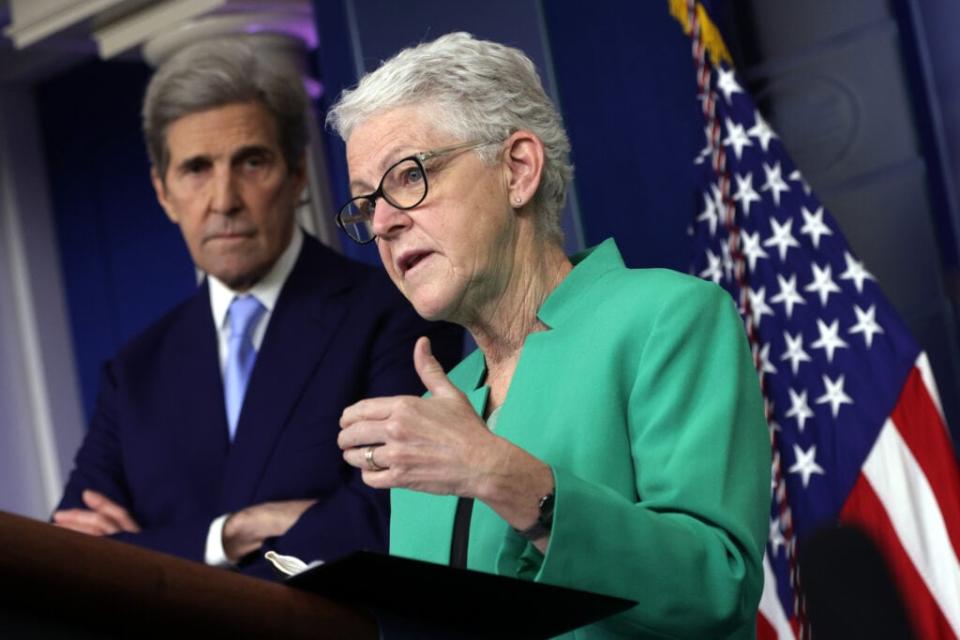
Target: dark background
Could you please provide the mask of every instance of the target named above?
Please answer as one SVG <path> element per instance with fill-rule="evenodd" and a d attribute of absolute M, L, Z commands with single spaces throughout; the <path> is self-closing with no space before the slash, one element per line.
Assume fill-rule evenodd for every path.
<path fill-rule="evenodd" d="M 806 176 L 930 356 L 949 421 L 960 430 L 960 360 L 955 306 L 960 295 L 956 159 L 960 153 L 960 68 L 960 3 L 950 0 L 808 0 L 740 0 L 729 5 L 712 4 L 744 82 Z M 320 43 L 310 63 L 326 90 L 317 105 L 320 115 L 342 89 L 402 47 L 457 29 L 523 48 L 537 64 L 564 117 L 573 145 L 576 184 L 564 217 L 568 249 L 575 250 L 614 236 L 630 266 L 663 266 L 686 271 L 691 257 L 687 229 L 697 209 L 693 159 L 702 146 L 703 136 L 689 41 L 667 10 L 667 1 L 596 1 L 588 4 L 547 0 L 492 0 L 482 3 L 370 0 L 314 1 Z M 191 292 L 196 279 L 181 238 L 154 200 L 139 128 L 139 105 L 150 70 L 141 63 L 92 61 L 46 80 L 36 88 L 73 334 L 86 411 L 91 411 L 101 362 L 158 315 Z M 327 135 L 331 183 L 336 201 L 346 196 L 346 173 L 341 142 Z M 377 257 L 344 242 L 343 251 L 370 262 Z"/>

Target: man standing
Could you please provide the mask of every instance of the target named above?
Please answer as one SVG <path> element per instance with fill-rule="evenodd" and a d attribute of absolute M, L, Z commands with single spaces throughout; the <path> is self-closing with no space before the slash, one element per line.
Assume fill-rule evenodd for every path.
<path fill-rule="evenodd" d="M 208 276 L 197 292 L 129 343 L 106 365 L 92 422 L 53 520 L 56 524 L 95 535 L 106 535 L 165 552 L 266 577 L 273 575 L 261 556 L 268 548 L 308 560 L 330 559 L 356 549 L 386 550 L 388 496 L 365 487 L 357 472 L 343 462 L 336 442 L 341 409 L 365 397 L 417 393 L 422 390 L 412 365 L 413 344 L 419 335 L 431 334 L 435 351 L 451 364 L 461 356 L 460 332 L 421 321 L 379 270 L 346 260 L 303 233 L 295 224 L 295 209 L 306 179 L 307 103 L 299 78 L 272 64 L 240 39 L 200 43 L 177 54 L 153 75 L 144 101 L 143 124 L 157 197 L 168 217 L 179 226 L 195 265 Z"/>

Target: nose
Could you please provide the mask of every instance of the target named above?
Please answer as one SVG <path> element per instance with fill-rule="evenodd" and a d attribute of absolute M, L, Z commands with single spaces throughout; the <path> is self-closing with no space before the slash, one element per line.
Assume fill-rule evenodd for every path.
<path fill-rule="evenodd" d="M 407 229 L 412 225 L 412 219 L 407 210 L 400 209 L 389 203 L 385 198 L 382 197 L 377 199 L 372 218 L 371 228 L 375 236 L 385 238 L 397 235 Z"/>
<path fill-rule="evenodd" d="M 229 215 L 241 209 L 242 203 L 237 179 L 229 168 L 218 168 L 215 172 L 211 184 L 212 193 L 210 195 L 211 201 L 210 205 L 213 212 Z"/>

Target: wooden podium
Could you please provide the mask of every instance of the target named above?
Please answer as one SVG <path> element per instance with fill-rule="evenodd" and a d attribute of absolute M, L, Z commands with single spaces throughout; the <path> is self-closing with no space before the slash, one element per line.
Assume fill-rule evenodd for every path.
<path fill-rule="evenodd" d="M 84 535 L 41 522 L 0 512 L 0 637 L 133 638 L 147 637 L 324 638 L 378 639 L 379 633 L 373 616 L 362 609 L 332 601 L 318 595 L 103 538 Z"/>

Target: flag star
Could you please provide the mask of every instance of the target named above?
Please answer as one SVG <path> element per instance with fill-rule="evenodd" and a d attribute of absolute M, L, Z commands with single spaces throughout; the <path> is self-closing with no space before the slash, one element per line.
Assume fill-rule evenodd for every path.
<path fill-rule="evenodd" d="M 826 352 L 828 363 L 832 362 L 832 358 L 837 348 L 848 348 L 849 344 L 839 337 L 839 320 L 836 320 L 828 326 L 824 323 L 822 319 L 817 318 L 817 322 L 819 334 L 819 339 L 811 344 L 811 348 L 815 348 L 822 349 Z"/>
<path fill-rule="evenodd" d="M 770 219 L 772 231 L 772 235 L 762 244 L 765 246 L 776 246 L 781 259 L 779 260 L 784 261 L 790 247 L 800 247 L 799 243 L 791 233 L 793 219 L 789 217 L 782 227 L 776 218 L 772 217 Z"/>
<path fill-rule="evenodd" d="M 799 170 L 793 170 L 788 177 L 789 180 L 800 183 L 806 195 L 810 195 L 811 189 L 809 185 L 803 177 Z"/>
<path fill-rule="evenodd" d="M 734 267 L 732 256 L 728 245 L 725 241 L 721 246 L 721 258 L 725 276 L 728 281 L 732 280 L 732 276 Z"/>
<path fill-rule="evenodd" d="M 718 284 L 720 281 L 722 276 L 721 265 L 721 257 L 713 254 L 711 250 L 706 249 L 708 265 L 706 269 L 699 273 L 700 278 L 709 279 Z"/>
<path fill-rule="evenodd" d="M 822 306 L 826 307 L 830 293 L 838 293 L 841 291 L 839 287 L 832 279 L 832 267 L 828 264 L 822 268 L 813 262 L 812 267 L 812 281 L 803 290 L 818 293 Z"/>
<path fill-rule="evenodd" d="M 866 311 L 862 310 L 856 305 L 853 306 L 857 317 L 857 323 L 849 329 L 849 334 L 862 333 L 866 344 L 867 348 L 871 348 L 873 335 L 877 333 L 885 333 L 875 319 L 875 305 L 871 305 Z"/>
<path fill-rule="evenodd" d="M 759 195 L 754 189 L 752 183 L 752 173 L 748 172 L 745 177 L 735 174 L 734 176 L 737 183 L 737 191 L 733 198 L 736 202 L 739 202 L 743 211 L 745 216 L 749 216 L 751 202 L 759 202 L 761 199 Z"/>
<path fill-rule="evenodd" d="M 771 555 L 775 557 L 777 554 L 780 547 L 785 546 L 786 541 L 782 534 L 780 525 L 779 518 L 775 518 L 770 521 L 769 534 L 769 540 L 771 547 Z"/>
<path fill-rule="evenodd" d="M 705 221 L 709 227 L 711 236 L 715 234 L 718 221 L 719 221 L 718 217 L 717 208 L 713 198 L 704 192 L 703 196 L 705 205 L 704 209 L 696 219 L 698 222 Z"/>
<path fill-rule="evenodd" d="M 800 362 L 807 362 L 811 361 L 810 356 L 803 350 L 803 339 L 802 332 L 798 332 L 795 338 L 785 331 L 784 337 L 787 347 L 787 349 L 781 357 L 780 360 L 790 360 L 792 372 L 796 376 Z"/>
<path fill-rule="evenodd" d="M 822 376 L 825 389 L 825 393 L 816 400 L 816 404 L 830 404 L 833 417 L 837 417 L 839 409 L 842 404 L 854 404 L 852 399 L 844 393 L 844 375 L 841 374 L 836 381 L 832 381 L 826 374 Z"/>
<path fill-rule="evenodd" d="M 782 430 L 780 426 L 771 418 L 768 424 L 768 436 L 772 444 L 776 437 L 776 432 L 781 432 Z M 771 474 L 771 482 L 770 484 L 771 496 L 775 495 L 778 485 L 776 476 L 780 474 Z M 779 454 L 778 453 L 777 464 L 779 468 Z"/>
<path fill-rule="evenodd" d="M 766 177 L 766 181 L 761 190 L 764 191 L 771 191 L 774 202 L 776 206 L 780 207 L 780 193 L 789 191 L 791 189 L 782 178 L 781 174 L 782 170 L 779 162 L 770 167 L 764 162 L 763 166 Z"/>
<path fill-rule="evenodd" d="M 810 212 L 806 207 L 802 207 L 801 212 L 805 221 L 800 233 L 809 235 L 815 249 L 818 249 L 819 240 L 822 235 L 833 235 L 833 233 L 826 225 L 823 221 L 823 217 L 824 211 L 822 207 L 819 207 L 816 212 Z"/>
<path fill-rule="evenodd" d="M 711 137 L 711 126 L 707 125 L 704 129 L 706 140 L 706 144 L 705 146 L 694 160 L 694 164 L 702 164 L 704 160 L 712 155 L 713 147 Z"/>
<path fill-rule="evenodd" d="M 797 292 L 796 275 L 792 275 L 789 279 L 784 278 L 780 273 L 776 274 L 780 288 L 780 292 L 770 299 L 772 303 L 784 304 L 786 312 L 787 318 L 791 318 L 794 304 L 805 304 L 803 297 Z"/>
<path fill-rule="evenodd" d="M 718 217 L 720 222 L 724 222 L 726 207 L 723 195 L 719 187 L 716 183 L 711 183 L 711 194 Z"/>
<path fill-rule="evenodd" d="M 807 401 L 807 393 L 805 389 L 799 393 L 794 392 L 792 388 L 788 388 L 791 404 L 791 408 L 784 414 L 788 418 L 795 418 L 798 424 L 799 431 L 803 432 L 806 420 L 812 418 L 814 414 L 810 408 Z"/>
<path fill-rule="evenodd" d="M 743 93 L 742 89 L 735 79 L 735 74 L 733 69 L 718 68 L 717 88 L 723 93 L 728 104 L 731 104 L 731 95 L 734 93 Z"/>
<path fill-rule="evenodd" d="M 755 123 L 753 127 L 747 131 L 747 134 L 758 139 L 764 152 L 767 152 L 770 140 L 778 137 L 769 126 L 758 110 L 755 110 Z"/>
<path fill-rule="evenodd" d="M 761 373 L 767 373 L 776 374 L 777 370 L 774 365 L 770 361 L 769 355 L 770 347 L 770 343 L 765 343 L 759 351 L 759 359 L 761 366 Z M 756 351 L 756 346 L 754 346 L 754 351 Z"/>
<path fill-rule="evenodd" d="M 764 315 L 774 316 L 773 309 L 765 302 L 765 287 L 762 287 L 757 291 L 748 288 L 751 310 L 755 326 L 759 327 Z"/>
<path fill-rule="evenodd" d="M 840 275 L 840 279 L 849 280 L 853 280 L 858 293 L 862 293 L 863 284 L 866 279 L 875 280 L 874 276 L 865 269 L 862 262 L 855 259 L 849 252 L 845 251 L 844 256 L 846 263 L 846 270 Z"/>
<path fill-rule="evenodd" d="M 768 421 L 768 433 L 772 441 L 775 432 L 780 432 L 781 428 L 777 422 L 772 418 Z M 775 487 L 775 482 L 772 477 L 771 488 L 774 489 Z"/>
<path fill-rule="evenodd" d="M 764 251 L 760 244 L 759 231 L 752 234 L 744 232 L 742 235 L 742 251 L 749 263 L 751 271 L 755 271 L 757 260 L 761 258 L 769 258 L 768 254 Z"/>
<path fill-rule="evenodd" d="M 796 443 L 793 446 L 796 462 L 788 469 L 789 473 L 797 473 L 801 474 L 803 487 L 807 487 L 811 476 L 814 474 L 825 474 L 823 468 L 818 465 L 815 460 L 816 450 L 816 445 L 812 445 L 807 451 L 803 451 Z"/>
<path fill-rule="evenodd" d="M 741 125 L 727 118 L 726 120 L 727 138 L 723 140 L 722 144 L 726 146 L 732 146 L 737 159 L 740 160 L 744 146 L 752 146 L 752 143 Z"/>

